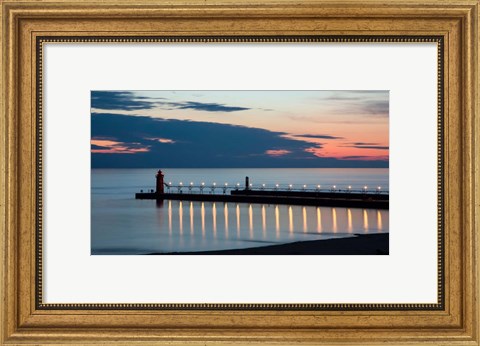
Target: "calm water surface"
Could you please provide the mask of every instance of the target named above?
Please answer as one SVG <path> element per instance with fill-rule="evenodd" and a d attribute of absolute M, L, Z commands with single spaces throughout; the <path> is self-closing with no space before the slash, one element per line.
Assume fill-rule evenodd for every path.
<path fill-rule="evenodd" d="M 212 202 L 166 201 L 159 204 L 154 200 L 135 200 L 134 195 L 138 191 L 154 189 L 156 169 L 93 169 L 91 179 L 92 190 L 91 211 L 91 254 L 140 254 L 216 250 L 254 247 L 300 241 L 345 237 L 360 233 L 380 233 L 389 231 L 389 210 L 257 204 Z M 320 184 L 328 189 L 335 184 L 338 189 L 345 189 L 350 185 L 354 189 L 362 189 L 365 185 L 372 189 L 379 187 L 388 191 L 388 169 L 164 169 L 165 180 L 177 186 L 179 182 L 187 185 L 191 182 L 198 186 L 202 181 L 209 187 L 215 182 L 218 186 L 243 184 L 246 175 L 256 188 L 265 184 L 268 189 L 278 183 L 281 187 L 292 184 L 294 189 L 306 185 L 312 188 Z"/>

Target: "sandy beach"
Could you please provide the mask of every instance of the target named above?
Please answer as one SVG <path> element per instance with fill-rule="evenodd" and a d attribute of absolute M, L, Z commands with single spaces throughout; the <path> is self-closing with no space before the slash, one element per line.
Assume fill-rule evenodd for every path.
<path fill-rule="evenodd" d="M 378 234 L 356 235 L 352 237 L 322 240 L 296 242 L 285 244 L 251 248 L 213 251 L 191 252 L 159 253 L 155 253 L 155 255 L 236 255 L 389 255 L 389 233 Z"/>

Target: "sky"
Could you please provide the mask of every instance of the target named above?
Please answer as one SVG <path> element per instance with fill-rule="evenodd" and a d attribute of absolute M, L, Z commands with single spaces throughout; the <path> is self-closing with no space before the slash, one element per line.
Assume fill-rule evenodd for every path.
<path fill-rule="evenodd" d="M 388 167 L 389 149 L 389 91 L 362 91 L 91 91 L 91 138 L 92 168 L 245 168 L 256 167 L 261 168 Z"/>

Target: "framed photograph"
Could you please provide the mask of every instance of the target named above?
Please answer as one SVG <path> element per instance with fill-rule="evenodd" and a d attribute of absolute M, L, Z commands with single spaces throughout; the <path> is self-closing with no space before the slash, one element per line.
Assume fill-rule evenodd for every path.
<path fill-rule="evenodd" d="M 259 344 L 414 344 L 479 345 L 478 222 L 479 123 L 478 82 L 479 1 L 370 1 L 354 3 L 340 1 L 235 3 L 228 1 L 144 2 L 2 1 L 2 81 L 1 212 L 2 344 Z"/>
<path fill-rule="evenodd" d="M 221 91 L 204 90 L 194 91 L 91 91 L 91 255 L 98 255 L 206 254 L 225 255 L 325 255 L 388 255 L 389 205 L 388 176 L 388 91 L 284 91 Z M 312 123 L 329 133 L 311 132 Z M 136 193 L 126 186 L 145 186 Z M 154 174 L 153 167 L 165 167 Z"/>

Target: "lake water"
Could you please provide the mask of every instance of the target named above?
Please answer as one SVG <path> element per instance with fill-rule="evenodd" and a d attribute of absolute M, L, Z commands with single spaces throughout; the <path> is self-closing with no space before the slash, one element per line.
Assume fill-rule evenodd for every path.
<path fill-rule="evenodd" d="M 162 204 L 152 200 L 136 200 L 134 193 L 154 189 L 156 169 L 93 169 L 91 177 L 91 254 L 96 255 L 106 255 L 143 254 L 247 248 L 301 241 L 346 237 L 358 234 L 389 232 L 389 210 L 299 206 L 239 203 L 173 201 L 165 200 Z M 388 169 L 244 169 L 164 169 L 165 181 L 177 187 L 181 181 L 187 193 L 189 184 L 199 185 L 203 182 L 207 188 L 215 182 L 220 192 L 226 182 L 229 186 L 244 185 L 245 176 L 249 176 L 253 187 L 272 188 L 278 183 L 281 189 L 292 185 L 292 189 L 313 188 L 331 189 L 335 185 L 336 189 L 347 189 L 349 185 L 354 190 L 360 190 L 367 186 L 369 190 L 380 188 L 384 191 L 388 190 Z"/>

